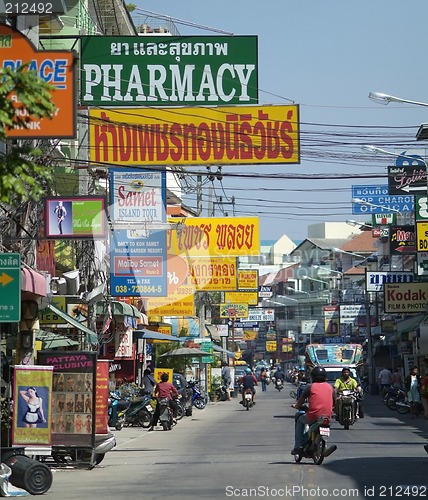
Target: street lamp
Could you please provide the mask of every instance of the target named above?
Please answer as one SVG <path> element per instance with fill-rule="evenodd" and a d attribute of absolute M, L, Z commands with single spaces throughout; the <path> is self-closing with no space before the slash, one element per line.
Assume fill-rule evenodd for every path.
<path fill-rule="evenodd" d="M 413 156 L 402 154 L 397 154 L 393 152 L 380 148 L 370 145 L 364 145 L 360 148 L 364 151 L 369 152 L 375 155 L 379 153 L 390 156 L 393 156 L 397 158 L 405 158 L 411 160 L 413 165 L 415 163 L 424 165 L 427 169 L 427 164 L 423 158 L 419 156 Z"/>
<path fill-rule="evenodd" d="M 349 220 L 349 219 L 344 222 L 349 225 L 355 227 L 359 226 L 362 230 L 366 230 L 365 228 L 369 229 L 373 229 L 374 227 L 373 225 L 365 223 L 363 223 L 353 220 Z"/>
<path fill-rule="evenodd" d="M 428 103 L 420 102 L 390 95 L 382 93 L 374 92 L 370 92 L 368 97 L 375 102 L 380 104 L 387 105 L 391 102 L 403 103 L 421 106 L 428 107 Z"/>

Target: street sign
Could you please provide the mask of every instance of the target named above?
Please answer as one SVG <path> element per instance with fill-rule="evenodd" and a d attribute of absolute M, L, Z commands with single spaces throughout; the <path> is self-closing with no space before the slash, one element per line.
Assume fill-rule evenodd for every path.
<path fill-rule="evenodd" d="M 21 258 L 19 253 L 7 253 L 5 254 L 0 254 L 0 322 L 19 322 L 21 315 Z"/>
<path fill-rule="evenodd" d="M 389 196 L 388 185 L 352 185 L 352 198 L 354 199 L 363 200 L 360 202 L 352 202 L 352 214 L 364 214 L 385 213 L 389 210 L 395 212 L 410 212 L 414 210 L 414 198 L 413 194 L 404 194 L 400 196 Z"/>
<path fill-rule="evenodd" d="M 409 194 L 414 195 L 421 194 L 427 190 L 426 168 L 424 164 L 420 165 L 402 166 L 388 166 L 388 189 L 390 195 Z"/>

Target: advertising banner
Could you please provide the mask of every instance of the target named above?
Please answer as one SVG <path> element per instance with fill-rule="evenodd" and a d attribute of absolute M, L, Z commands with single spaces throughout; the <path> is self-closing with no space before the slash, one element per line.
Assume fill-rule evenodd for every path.
<path fill-rule="evenodd" d="M 258 302 L 258 292 L 242 292 L 225 292 L 225 302 L 238 303 L 246 303 L 252 306 L 257 306 Z"/>
<path fill-rule="evenodd" d="M 108 398 L 109 392 L 108 388 L 109 378 L 109 360 L 97 360 L 96 369 L 96 382 L 95 405 L 95 430 L 96 434 L 107 434 L 109 430 L 108 427 Z"/>
<path fill-rule="evenodd" d="M 51 417 L 52 397 L 52 366 L 16 365 L 14 371 L 13 425 L 12 442 L 13 446 L 27 445 L 38 445 L 42 446 L 51 445 L 51 439 L 52 421 Z"/>
<path fill-rule="evenodd" d="M 195 304 L 194 300 L 195 296 L 195 289 L 189 276 L 184 283 L 171 292 L 169 292 L 167 297 L 153 297 L 147 299 L 147 313 L 149 317 L 154 316 L 195 316 Z"/>
<path fill-rule="evenodd" d="M 184 227 L 180 232 L 169 230 L 167 241 L 168 253 L 189 257 L 234 257 L 254 255 L 260 255 L 259 217 L 234 217 L 212 218 L 195 217 L 182 219 Z M 177 220 L 170 219 L 170 222 L 177 222 Z"/>
<path fill-rule="evenodd" d="M 244 291 L 248 291 L 252 290 L 257 291 L 258 289 L 258 285 L 259 271 L 255 269 L 238 269 L 238 290 Z"/>
<path fill-rule="evenodd" d="M 195 257 L 188 259 L 190 273 L 196 290 L 216 291 L 237 290 L 237 259 L 224 257 Z"/>
<path fill-rule="evenodd" d="M 52 416 L 51 423 L 52 445 L 77 446 L 93 447 L 95 432 L 94 424 L 95 420 L 95 401 L 96 352 L 76 351 L 71 352 L 63 351 L 39 351 L 38 356 L 38 362 L 46 366 L 53 367 Z"/>
<path fill-rule="evenodd" d="M 152 230 L 150 226 L 154 224 L 166 222 L 166 173 L 161 171 L 151 172 L 141 169 L 118 169 L 112 168 L 110 172 L 110 215 L 115 233 L 111 239 L 111 271 L 110 275 L 112 296 L 167 296 L 166 241 L 166 230 Z"/>
<path fill-rule="evenodd" d="M 275 105 L 255 106 L 224 107 L 144 108 L 111 109 L 94 108 L 90 109 L 90 160 L 94 163 L 101 163 L 154 166 L 174 165 L 293 164 L 300 164 L 299 115 L 298 105 Z"/>
<path fill-rule="evenodd" d="M 324 327 L 326 336 L 340 336 L 340 306 L 324 306 L 323 311 L 324 309 Z"/>
<path fill-rule="evenodd" d="M 81 97 L 83 105 L 96 106 L 163 106 L 239 104 L 249 104 L 258 102 L 257 36 L 178 36 L 113 36 L 105 37 L 89 36 L 81 38 Z"/>
<path fill-rule="evenodd" d="M 1 67 L 15 70 L 25 63 L 30 63 L 29 70 L 35 71 L 46 82 L 55 88 L 51 92 L 51 100 L 56 109 L 52 119 L 30 116 L 24 105 L 18 100 L 17 96 L 12 94 L 14 104 L 21 117 L 29 120 L 26 128 L 18 127 L 7 131 L 7 138 L 74 138 L 76 134 L 76 114 L 77 108 L 76 99 L 77 93 L 75 87 L 75 65 L 76 53 L 72 51 L 38 51 L 31 41 L 20 32 L 6 25 L 0 25 L 1 52 L 0 59 Z"/>
<path fill-rule="evenodd" d="M 404 313 L 423 313 L 427 311 L 428 297 L 428 285 L 427 281 L 422 283 L 389 284 L 384 284 L 384 309 L 385 313 L 395 313 L 399 314 Z"/>
<path fill-rule="evenodd" d="M 220 318 L 246 318 L 248 315 L 248 304 L 220 304 Z"/>
<path fill-rule="evenodd" d="M 416 165 L 396 166 L 388 166 L 388 178 L 389 194 L 394 195 L 406 194 L 415 195 L 420 194 L 427 191 L 427 182 L 425 162 L 423 160 L 417 161 Z"/>
<path fill-rule="evenodd" d="M 410 283 L 414 281 L 414 272 L 402 272 L 384 271 L 386 272 L 378 271 L 370 271 L 366 270 L 366 291 L 370 292 L 374 292 L 383 291 L 383 287 L 385 283 Z"/>
<path fill-rule="evenodd" d="M 54 239 L 77 238 L 106 239 L 106 201 L 104 197 L 88 196 L 89 197 L 51 198 L 46 198 L 45 203 L 45 237 Z"/>
<path fill-rule="evenodd" d="M 275 314 L 274 309 L 264 308 L 261 308 L 257 309 L 249 309 L 248 313 L 248 317 L 245 321 L 251 322 L 270 321 L 274 321 L 275 317 Z"/>
<path fill-rule="evenodd" d="M 416 241 L 415 228 L 413 225 L 392 227 L 390 231 L 390 253 L 397 255 L 405 255 L 412 254 L 416 253 Z"/>

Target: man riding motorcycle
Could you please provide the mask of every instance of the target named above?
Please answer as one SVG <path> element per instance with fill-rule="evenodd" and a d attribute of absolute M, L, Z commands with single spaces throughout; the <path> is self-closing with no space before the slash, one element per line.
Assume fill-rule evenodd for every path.
<path fill-rule="evenodd" d="M 295 455 L 300 453 L 303 444 L 304 430 L 306 424 L 310 425 L 322 416 L 332 417 L 332 409 L 335 401 L 335 397 L 333 389 L 330 384 L 326 382 L 327 376 L 326 370 L 320 366 L 316 366 L 311 372 L 311 379 L 312 383 L 307 385 L 297 402 L 290 406 L 299 410 L 308 398 L 308 411 L 300 416 L 296 421 L 295 432 L 295 443 L 291 454 Z"/>
<path fill-rule="evenodd" d="M 336 380 L 334 386 L 334 391 L 336 399 L 335 410 L 336 416 L 338 413 L 338 398 L 344 390 L 355 391 L 362 395 L 362 390 L 358 383 L 355 379 L 351 377 L 351 373 L 349 368 L 343 367 L 341 377 Z M 359 398 L 358 403 L 358 414 L 359 418 L 364 418 L 363 405 L 362 400 L 363 399 Z"/>
<path fill-rule="evenodd" d="M 240 385 L 242 385 L 242 397 L 240 403 L 242 405 L 244 401 L 244 397 L 246 389 L 251 389 L 253 396 L 253 402 L 254 406 L 256 403 L 255 399 L 256 391 L 255 386 L 257 386 L 258 382 L 251 369 L 250 368 L 246 368 L 246 375 L 243 376 L 240 381 Z"/>
<path fill-rule="evenodd" d="M 154 395 L 158 400 L 161 399 L 166 398 L 169 400 L 169 404 L 173 411 L 173 422 L 177 423 L 176 416 L 177 418 L 177 406 L 176 402 L 174 398 L 179 397 L 179 393 L 175 387 L 172 383 L 168 382 L 169 377 L 167 373 L 163 373 L 161 376 L 161 382 L 157 384 L 154 390 Z M 153 431 L 155 426 L 157 425 L 160 414 L 160 406 L 158 401 L 155 411 L 153 415 L 151 424 L 147 431 Z"/>

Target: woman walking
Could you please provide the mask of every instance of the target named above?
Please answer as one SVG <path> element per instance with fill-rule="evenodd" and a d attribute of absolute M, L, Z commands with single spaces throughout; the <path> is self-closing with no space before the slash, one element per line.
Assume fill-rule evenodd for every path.
<path fill-rule="evenodd" d="M 406 376 L 406 388 L 408 400 L 410 404 L 411 409 L 412 419 L 416 418 L 419 412 L 419 408 L 421 404 L 420 387 L 420 377 L 418 373 L 418 369 L 415 365 L 411 370 L 410 374 Z"/>

